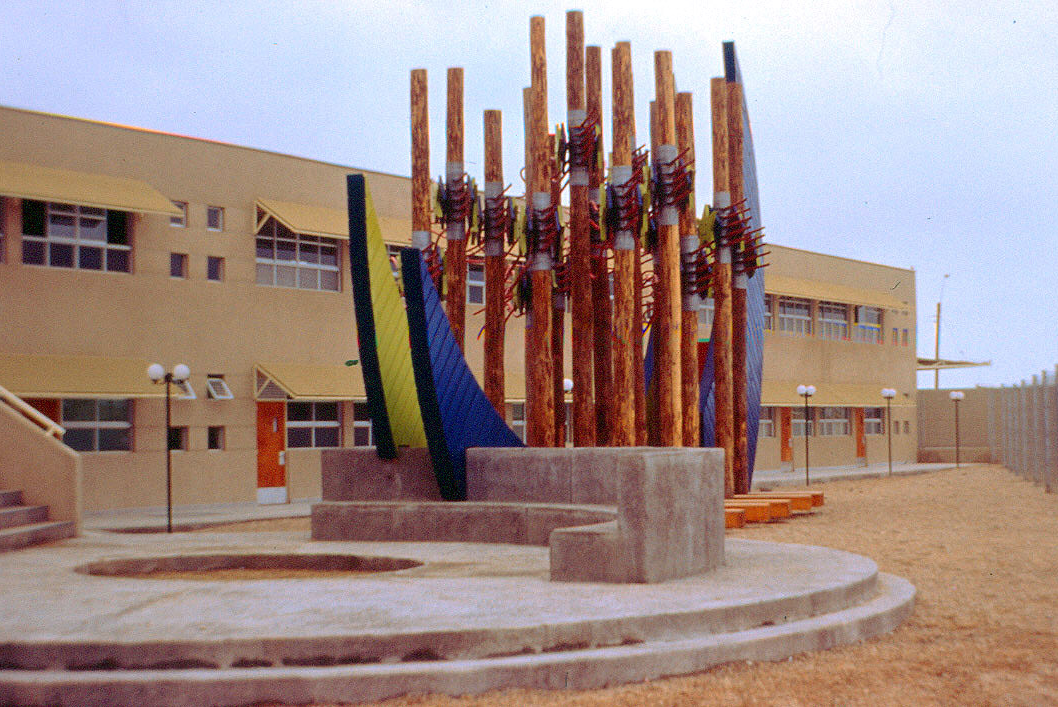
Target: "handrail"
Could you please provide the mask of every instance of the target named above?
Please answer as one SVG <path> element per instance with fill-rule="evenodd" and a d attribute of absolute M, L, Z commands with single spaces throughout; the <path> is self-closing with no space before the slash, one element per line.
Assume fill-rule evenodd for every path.
<path fill-rule="evenodd" d="M 41 428 L 47 434 L 53 436 L 61 441 L 65 433 L 65 429 L 29 405 L 16 395 L 0 385 L 0 400 L 6 403 Z"/>

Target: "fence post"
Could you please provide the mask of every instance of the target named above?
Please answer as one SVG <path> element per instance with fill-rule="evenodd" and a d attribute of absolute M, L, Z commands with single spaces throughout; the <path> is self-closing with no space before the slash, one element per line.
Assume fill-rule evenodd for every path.
<path fill-rule="evenodd" d="M 1017 449 L 1015 463 L 1017 472 L 1019 476 L 1024 476 L 1024 468 L 1023 464 L 1024 454 L 1024 437 L 1023 433 L 1024 429 L 1023 425 L 1024 415 L 1023 405 L 1024 401 L 1024 379 L 1017 384 L 1015 424 L 1015 429 Z"/>
<path fill-rule="evenodd" d="M 1003 416 L 1003 439 L 1002 462 L 1004 467 L 1010 470 L 1010 446 L 1011 428 L 1010 389 L 1004 385 L 1001 389 L 1002 408 Z"/>

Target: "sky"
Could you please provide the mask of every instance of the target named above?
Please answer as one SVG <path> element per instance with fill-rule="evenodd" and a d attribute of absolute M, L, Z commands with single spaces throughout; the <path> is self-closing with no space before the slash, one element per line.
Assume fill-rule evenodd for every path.
<path fill-rule="evenodd" d="M 721 42 L 736 41 L 755 145 L 763 222 L 768 242 L 916 270 L 919 355 L 933 356 L 936 302 L 942 301 L 940 357 L 992 362 L 992 366 L 940 372 L 941 387 L 1013 384 L 1058 365 L 1058 228 L 1058 4 L 1052 2 L 914 1 L 715 2 L 554 2 L 355 0 L 265 2 L 6 0 L 0 30 L 0 104 L 179 133 L 401 175 L 410 175 L 409 71 L 428 69 L 433 174 L 444 171 L 445 69 L 465 68 L 466 171 L 483 182 L 481 115 L 486 108 L 503 110 L 505 174 L 514 194 L 523 191 L 516 171 L 523 151 L 521 92 L 530 82 L 529 17 L 546 17 L 550 124 L 565 122 L 565 10 L 583 9 L 586 42 L 603 47 L 605 131 L 609 136 L 609 51 L 617 41 L 631 41 L 639 143 L 647 142 L 648 104 L 654 94 L 653 51 L 672 50 L 677 89 L 695 94 L 699 205 L 712 193 L 708 120 L 709 78 L 723 74 Z M 933 374 L 919 374 L 919 387 L 933 386 Z"/>

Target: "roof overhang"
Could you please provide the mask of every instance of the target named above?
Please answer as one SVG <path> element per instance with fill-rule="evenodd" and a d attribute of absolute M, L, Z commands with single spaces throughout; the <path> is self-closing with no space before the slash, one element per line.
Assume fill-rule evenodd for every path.
<path fill-rule="evenodd" d="M 256 202 L 259 209 L 267 216 L 271 216 L 291 231 L 301 234 L 337 239 L 348 239 L 348 215 L 345 211 L 328 207 L 268 199 L 258 198 Z M 263 219 L 257 224 L 258 230 L 263 224 Z"/>
<path fill-rule="evenodd" d="M 153 384 L 146 373 L 150 362 L 144 359 L 84 356 L 41 355 L 0 354 L 0 384 L 21 398 L 57 398 L 61 399 L 86 398 L 124 399 L 129 398 L 156 398 L 165 396 L 165 386 Z"/>
<path fill-rule="evenodd" d="M 988 361 L 980 362 L 919 357 L 917 359 L 917 371 L 924 371 L 953 369 L 979 367 L 990 366 L 992 362 Z"/>
<path fill-rule="evenodd" d="M 171 200 L 148 184 L 138 180 L 93 173 L 87 173 L 16 162 L 0 161 L 0 195 L 43 201 L 70 203 L 86 206 L 132 212 L 179 216 L 183 212 L 174 206 Z"/>
<path fill-rule="evenodd" d="M 366 398 L 366 391 L 359 368 L 341 365 L 288 363 L 255 363 L 257 383 L 255 387 L 255 398 L 259 400 L 277 399 L 275 395 L 268 392 L 279 390 L 289 399 L 306 401 L 362 400 Z"/>
<path fill-rule="evenodd" d="M 826 383 L 818 385 L 815 394 L 808 398 L 808 405 L 812 407 L 880 407 L 885 405 L 885 400 L 880 393 L 884 385 Z M 805 398 L 797 394 L 798 381 L 780 381 L 764 379 L 762 387 L 761 404 L 769 406 L 797 407 L 805 405 Z M 893 406 L 913 406 L 915 402 L 915 391 L 902 391 L 898 390 L 897 395 L 892 401 Z"/>
<path fill-rule="evenodd" d="M 868 306 L 901 311 L 910 309 L 910 305 L 885 291 L 861 289 L 829 282 L 803 280 L 765 272 L 765 291 L 770 294 L 790 296 L 816 300 Z"/>

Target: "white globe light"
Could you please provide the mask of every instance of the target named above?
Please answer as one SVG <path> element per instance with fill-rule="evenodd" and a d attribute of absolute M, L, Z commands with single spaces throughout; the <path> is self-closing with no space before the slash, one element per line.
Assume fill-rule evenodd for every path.
<path fill-rule="evenodd" d="M 568 378 L 563 378 L 563 389 L 566 393 L 572 391 L 574 384 L 572 380 Z"/>
<path fill-rule="evenodd" d="M 894 398 L 896 395 L 896 390 L 891 388 L 884 388 L 880 391 L 883 398 L 890 399 Z"/>
<path fill-rule="evenodd" d="M 804 385 L 798 385 L 796 390 L 798 395 L 800 396 L 804 396 L 805 395 L 807 391 L 807 387 Z"/>
<path fill-rule="evenodd" d="M 949 395 L 951 400 L 960 400 L 964 399 L 964 393 L 961 391 L 951 391 Z"/>
<path fill-rule="evenodd" d="M 190 368 L 184 364 L 177 364 L 173 370 L 173 379 L 177 382 L 182 382 L 187 380 L 190 376 Z"/>
<path fill-rule="evenodd" d="M 165 375 L 164 367 L 161 364 L 155 363 L 150 365 L 147 370 L 147 375 L 152 381 L 157 382 L 163 379 Z"/>
<path fill-rule="evenodd" d="M 814 395 L 816 391 L 816 389 L 814 385 L 810 385 L 806 386 L 806 393 L 810 396 Z"/>

